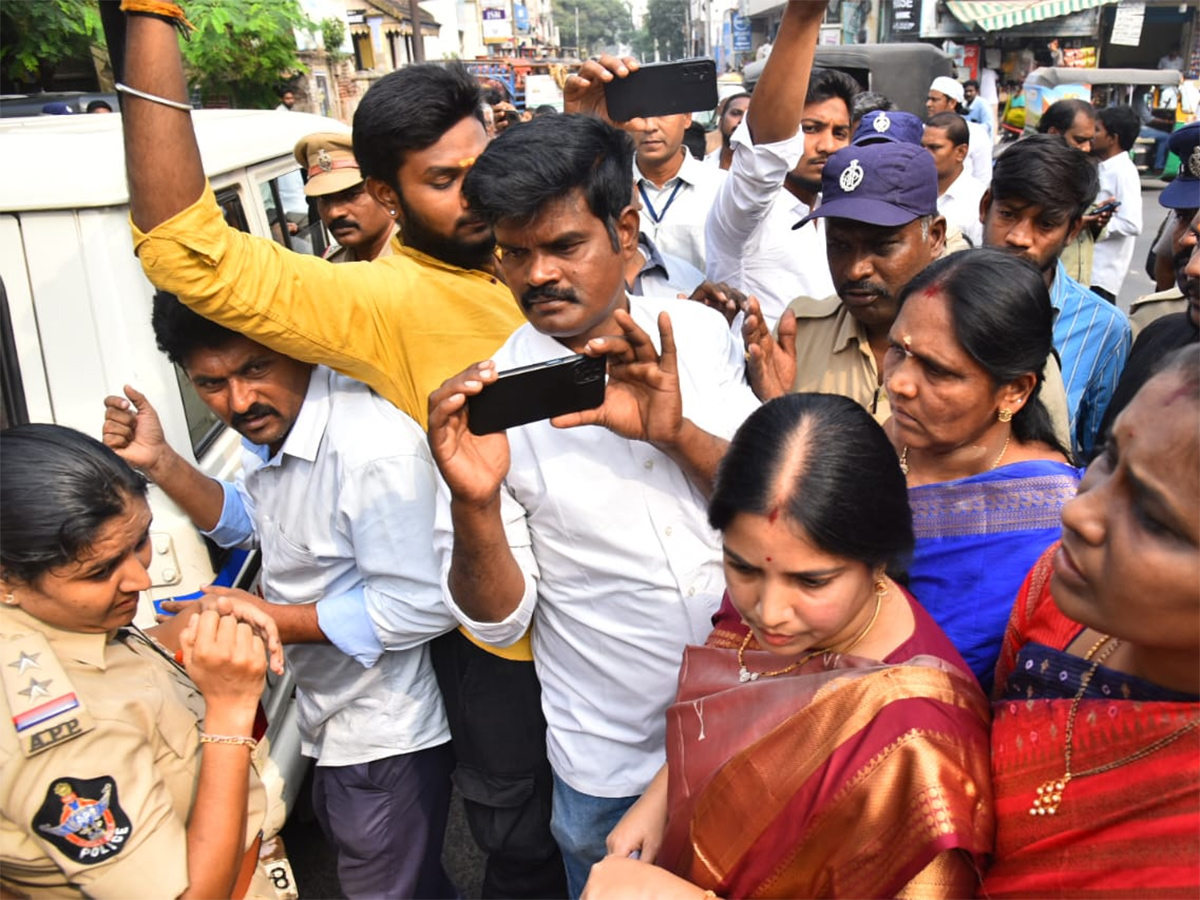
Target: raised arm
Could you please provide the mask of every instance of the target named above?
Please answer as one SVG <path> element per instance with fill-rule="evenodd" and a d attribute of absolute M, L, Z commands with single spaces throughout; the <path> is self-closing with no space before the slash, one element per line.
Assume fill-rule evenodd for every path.
<path fill-rule="evenodd" d="M 122 119 L 132 220 L 139 229 L 147 231 L 194 203 L 203 193 L 205 178 L 189 111 L 127 93 L 122 95 Z M 122 81 L 133 89 L 177 103 L 188 105 L 188 94 L 176 29 L 165 20 L 130 13 L 127 17 L 126 63 Z"/>
<path fill-rule="evenodd" d="M 103 427 L 103 441 L 128 463 L 138 469 L 166 493 L 188 516 L 199 529 L 210 532 L 221 518 L 224 501 L 224 491 L 220 483 L 202 473 L 176 452 L 166 441 L 157 413 L 144 395 L 128 385 L 124 387 L 125 397 L 111 396 L 105 398 L 105 419 Z"/>
<path fill-rule="evenodd" d="M 803 112 L 819 29 L 828 3 L 823 0 L 788 0 L 772 51 L 754 91 L 744 120 L 756 145 L 786 140 L 797 133 Z"/>

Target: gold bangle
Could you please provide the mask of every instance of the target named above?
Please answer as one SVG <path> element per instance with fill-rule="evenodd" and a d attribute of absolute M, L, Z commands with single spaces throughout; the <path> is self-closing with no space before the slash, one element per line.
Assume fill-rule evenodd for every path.
<path fill-rule="evenodd" d="M 257 747 L 258 741 L 251 737 L 232 735 L 228 735 L 210 734 L 202 731 L 199 738 L 201 744 L 243 745 L 248 747 L 253 753 Z"/>
<path fill-rule="evenodd" d="M 702 896 L 708 900 L 711 898 L 711 900 L 717 900 L 717 894 L 711 889 L 707 889 Z"/>

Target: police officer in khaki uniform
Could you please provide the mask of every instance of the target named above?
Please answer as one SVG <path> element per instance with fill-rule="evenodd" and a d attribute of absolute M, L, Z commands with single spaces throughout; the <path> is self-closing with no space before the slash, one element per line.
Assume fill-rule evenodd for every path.
<path fill-rule="evenodd" d="M 177 657 L 132 625 L 141 591 L 148 587 L 149 517 L 144 481 L 97 441 L 60 426 L 31 425 L 0 432 L 0 581 L 0 883 L 7 895 L 38 897 L 178 897 L 186 891 L 201 896 L 274 897 L 278 874 L 259 866 L 259 833 L 267 824 L 267 798 L 257 771 L 267 755 L 251 735 L 266 666 L 263 640 L 247 624 L 213 611 L 178 623 L 180 651 Z"/>
<path fill-rule="evenodd" d="M 749 301 L 744 336 L 747 348 L 747 371 L 756 394 L 765 401 L 788 392 L 834 393 L 851 398 L 868 410 L 881 425 L 892 416 L 883 381 L 883 358 L 889 346 L 888 335 L 899 309 L 896 300 L 904 286 L 946 251 L 947 223 L 937 212 L 937 173 L 933 157 L 921 145 L 902 140 L 857 142 L 831 156 L 822 173 L 822 203 L 806 220 L 825 216 L 828 263 L 838 295 L 825 299 L 802 297 L 792 301 L 772 336 L 762 324 L 755 301 Z M 1052 357 L 1047 364 L 1041 396 L 1061 441 L 1069 434 L 1065 391 L 1058 366 Z"/>
<path fill-rule="evenodd" d="M 305 194 L 316 199 L 317 210 L 322 221 L 340 246 L 332 248 L 324 255 L 331 262 L 369 261 L 393 254 L 393 243 L 399 232 L 395 222 L 396 210 L 388 211 L 372 197 L 365 187 L 365 183 L 354 154 L 350 135 L 330 132 L 312 134 L 298 141 L 294 149 L 294 156 L 307 173 Z"/>

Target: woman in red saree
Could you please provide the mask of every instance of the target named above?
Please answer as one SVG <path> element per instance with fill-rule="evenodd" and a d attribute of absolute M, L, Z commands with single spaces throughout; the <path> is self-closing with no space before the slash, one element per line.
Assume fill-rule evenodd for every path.
<path fill-rule="evenodd" d="M 997 670 L 992 746 L 997 818 L 996 858 L 982 888 L 986 897 L 1200 897 L 1200 402 L 1200 349 L 1194 344 L 1169 359 L 1165 371 L 1148 381 L 1117 420 L 1104 453 L 1089 468 L 1076 497 L 1063 508 L 1063 542 L 1050 549 L 1032 570 L 1014 607 Z"/>
<path fill-rule="evenodd" d="M 882 428 L 859 406 L 844 397 L 801 393 L 773 400 L 750 416 L 736 435 L 722 463 L 709 508 L 710 523 L 723 535 L 727 596 L 706 646 L 686 648 L 676 703 L 668 710 L 667 766 L 608 838 L 610 855 L 593 869 L 585 897 L 966 897 L 976 891 L 982 856 L 990 851 L 993 825 L 988 765 L 988 709 L 969 669 L 931 618 L 885 571 L 912 549 L 912 531 L 904 478 Z"/>

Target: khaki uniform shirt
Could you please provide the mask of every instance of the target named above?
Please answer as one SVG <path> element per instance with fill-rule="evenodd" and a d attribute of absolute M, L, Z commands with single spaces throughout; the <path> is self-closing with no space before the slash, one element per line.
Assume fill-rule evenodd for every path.
<path fill-rule="evenodd" d="M 322 257 L 332 263 L 345 263 L 359 261 L 353 257 L 349 248 L 339 245 L 335 245 Z M 400 231 L 397 226 L 393 225 L 390 239 L 376 257 L 372 261 L 392 256 L 400 245 L 399 238 Z"/>
<path fill-rule="evenodd" d="M 204 713 L 204 699 L 183 670 L 130 629 L 112 635 L 65 632 L 44 624 L 16 608 L 0 609 L 0 719 L 0 883 L 9 890 L 31 897 L 174 898 L 188 888 L 186 830 L 200 766 L 199 732 Z M 266 758 L 265 744 L 258 747 L 252 767 L 246 839 L 251 843 L 264 823 L 267 798 L 256 770 Z M 31 745 L 45 747 L 27 756 Z"/>
<path fill-rule="evenodd" d="M 891 415 L 890 404 L 882 383 L 876 360 L 865 331 L 835 295 L 823 300 L 799 298 L 788 305 L 797 317 L 796 371 L 792 392 L 816 392 L 842 395 L 858 402 L 882 425 Z M 1044 370 L 1040 398 L 1050 414 L 1055 434 L 1064 447 L 1071 447 L 1065 387 L 1057 357 L 1052 353 Z"/>
<path fill-rule="evenodd" d="M 1140 296 L 1131 303 L 1129 315 L 1134 339 L 1140 331 L 1157 319 L 1170 314 L 1186 311 L 1188 307 L 1188 301 L 1176 286 L 1167 290 Z"/>

